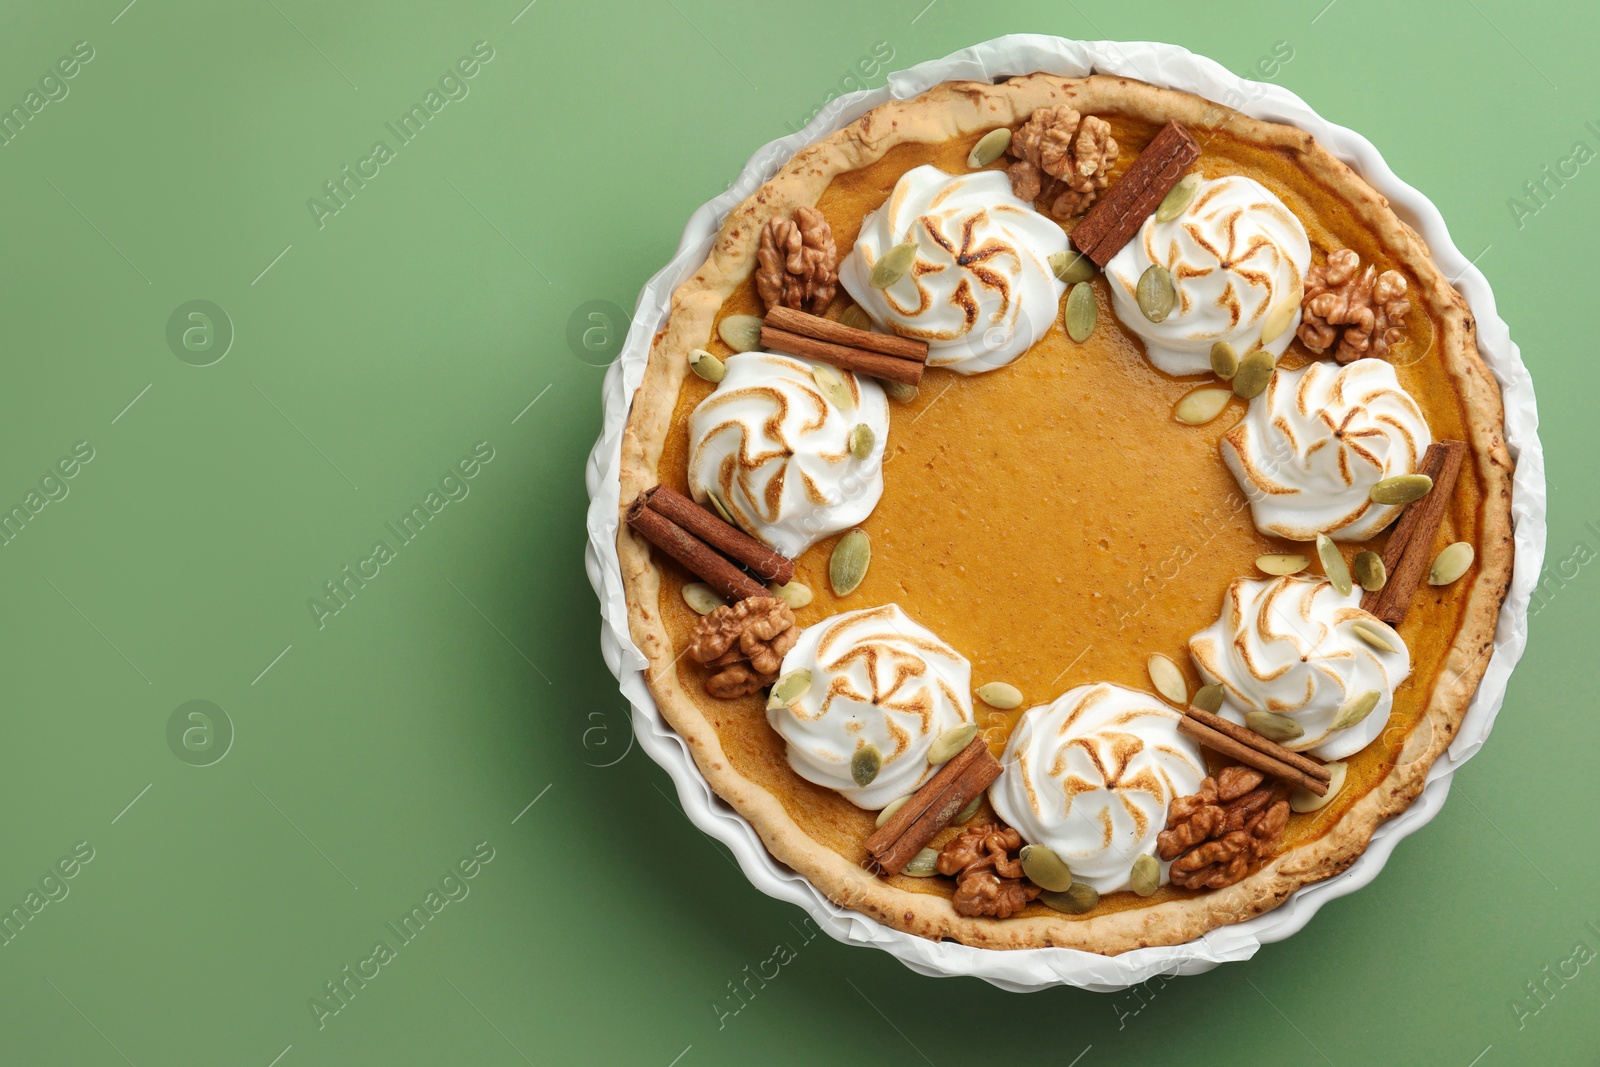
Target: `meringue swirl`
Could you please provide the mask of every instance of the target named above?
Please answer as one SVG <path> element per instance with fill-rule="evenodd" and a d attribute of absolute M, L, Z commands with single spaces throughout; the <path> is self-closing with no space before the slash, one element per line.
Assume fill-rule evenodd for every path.
<path fill-rule="evenodd" d="M 1206 772 L 1199 745 L 1176 729 L 1182 715 L 1153 695 L 1106 683 L 1076 687 L 1049 704 L 1028 709 L 1011 735 L 1002 761 L 1005 768 L 988 793 L 995 811 L 1030 843 L 1048 846 L 1067 862 L 1075 878 L 1103 894 L 1128 888 L 1132 864 L 1141 854 L 1155 854 L 1157 835 L 1165 828 L 1168 810 L 1174 799 L 1197 792 Z M 1170 864 L 1161 864 L 1163 883 Z"/>
<path fill-rule="evenodd" d="M 1319 532 L 1341 540 L 1363 541 L 1377 534 L 1399 515 L 1400 507 L 1371 502 L 1370 488 L 1381 479 L 1415 472 L 1432 438 L 1418 404 L 1399 384 L 1393 366 L 1380 359 L 1361 358 L 1341 368 L 1326 362 L 1315 362 L 1298 371 L 1278 371 L 1265 392 L 1251 401 L 1246 417 L 1220 441 L 1220 452 L 1250 502 L 1255 525 L 1263 533 L 1293 540 L 1314 540 Z"/>
<path fill-rule="evenodd" d="M 1288 298 L 1298 303 L 1312 254 L 1302 223 L 1278 198 L 1254 180 L 1234 175 L 1201 182 L 1190 205 L 1172 221 L 1158 222 L 1153 215 L 1144 222 L 1138 234 L 1111 259 L 1105 271 L 1118 319 L 1144 340 L 1148 360 L 1162 373 L 1186 375 L 1210 372 L 1209 351 L 1216 341 L 1229 341 L 1242 354 L 1260 340 L 1267 312 Z M 1161 323 L 1151 322 L 1140 310 L 1135 293 L 1139 279 L 1151 265 L 1161 265 L 1172 274 L 1178 301 Z M 1293 337 L 1300 318 L 1298 309 L 1283 332 L 1263 347 L 1281 356 Z"/>
<path fill-rule="evenodd" d="M 799 556 L 817 540 L 861 522 L 872 512 L 883 491 L 882 465 L 889 420 L 887 398 L 876 381 L 831 368 L 845 384 L 854 404 L 845 411 L 826 396 L 813 375 L 814 363 L 791 356 L 755 351 L 732 355 L 726 362 L 726 376 L 690 415 L 688 481 L 693 498 L 704 505 L 714 491 L 738 525 L 790 558 Z M 849 447 L 850 432 L 860 423 L 871 429 L 875 443 L 865 459 L 855 459 Z"/>
<path fill-rule="evenodd" d="M 837 791 L 859 807 L 873 811 L 913 792 L 937 770 L 927 762 L 930 748 L 941 733 L 974 721 L 971 703 L 969 662 L 894 604 L 835 615 L 806 628 L 783 661 L 782 674 L 805 668 L 813 675 L 810 689 L 794 705 L 768 711 L 769 724 L 786 741 L 789 766 L 804 779 Z M 856 785 L 850 767 L 857 748 L 873 744 L 882 756 L 881 770 L 866 787 Z"/>
<path fill-rule="evenodd" d="M 1223 685 L 1225 702 L 1219 714 L 1243 724 L 1246 711 L 1266 711 L 1289 717 L 1304 729 L 1304 735 L 1284 745 L 1326 760 L 1338 760 L 1362 750 L 1383 731 L 1392 710 L 1394 689 L 1410 675 L 1410 654 L 1398 633 L 1359 606 L 1360 588 L 1342 596 L 1327 579 L 1289 576 L 1266 580 L 1238 579 L 1229 585 L 1218 621 L 1195 635 L 1188 644 L 1191 656 L 1206 682 Z M 1346 702 L 1369 691 L 1379 692 L 1378 706 L 1362 721 L 1341 731 L 1330 728 L 1338 711 Z M 1359 623 L 1380 635 L 1397 651 L 1385 653 L 1357 636 L 1352 627 Z"/>
<path fill-rule="evenodd" d="M 1005 172 L 989 169 L 955 177 L 926 164 L 904 173 L 885 204 L 867 216 L 854 247 L 839 269 L 840 283 L 876 323 L 899 335 L 929 343 L 928 365 L 971 375 L 1004 366 L 1023 354 L 1045 334 L 1056 319 L 1064 286 L 1049 268 L 1049 255 L 1069 248 L 1064 230 L 1013 194 Z M 868 284 L 875 263 L 895 246 L 915 241 L 917 257 L 903 278 L 883 290 Z"/>

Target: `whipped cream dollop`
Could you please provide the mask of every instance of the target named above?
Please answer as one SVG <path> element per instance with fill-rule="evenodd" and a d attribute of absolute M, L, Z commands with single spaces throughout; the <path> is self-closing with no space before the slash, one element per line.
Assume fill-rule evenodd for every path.
<path fill-rule="evenodd" d="M 1386 527 L 1400 512 L 1399 506 L 1373 503 L 1368 496 L 1375 482 L 1393 476 L 1414 473 L 1431 441 L 1430 429 L 1416 401 L 1399 385 L 1393 366 L 1380 359 L 1362 358 L 1342 367 L 1328 362 L 1311 363 L 1301 370 L 1275 372 L 1266 391 L 1252 400 L 1245 418 L 1222 438 L 1219 450 L 1251 504 L 1254 523 L 1261 532 L 1294 540 L 1314 540 L 1319 532 L 1341 540 L 1365 541 Z"/>
<path fill-rule="evenodd" d="M 1242 355 L 1260 341 L 1267 312 L 1285 300 L 1299 302 L 1311 257 L 1309 241 L 1300 220 L 1273 194 L 1252 179 L 1234 175 L 1201 182 L 1189 206 L 1173 220 L 1159 223 L 1152 213 L 1135 236 L 1108 263 L 1105 271 L 1118 319 L 1144 340 L 1148 359 L 1158 370 L 1175 376 L 1210 372 L 1209 350 L 1216 341 L 1229 341 Z M 1140 277 L 1154 264 L 1170 271 L 1178 299 L 1163 322 L 1151 322 L 1140 310 L 1135 294 Z M 1281 356 L 1293 337 L 1301 316 L 1298 307 L 1282 332 L 1263 347 Z"/>
<path fill-rule="evenodd" d="M 971 702 L 969 662 L 894 604 L 835 615 L 807 627 L 782 662 L 782 675 L 804 668 L 811 672 L 811 688 L 792 705 L 768 711 L 769 723 L 786 742 L 789 766 L 804 779 L 837 791 L 858 806 L 873 811 L 913 792 L 938 769 L 928 763 L 929 750 L 942 733 L 974 721 Z M 869 744 L 877 748 L 882 760 L 879 774 L 864 787 L 855 783 L 850 765 L 858 749 Z"/>
<path fill-rule="evenodd" d="M 1012 733 L 1002 761 L 1004 769 L 988 793 L 993 807 L 1028 843 L 1047 846 L 1069 865 L 1074 877 L 1103 894 L 1128 888 L 1132 864 L 1141 854 L 1155 854 L 1157 836 L 1165 827 L 1169 807 L 1176 798 L 1196 793 L 1206 772 L 1199 745 L 1176 729 L 1182 714 L 1153 695 L 1106 683 L 1076 687 L 1049 704 L 1028 709 Z M 1162 863 L 1163 883 L 1170 865 Z"/>
<path fill-rule="evenodd" d="M 895 334 L 929 343 L 928 365 L 970 374 L 996 369 L 1013 361 L 1041 339 L 1056 319 L 1065 287 L 1049 268 L 1049 255 L 1069 249 L 1063 229 L 1014 195 L 1005 171 L 989 170 L 954 176 L 925 164 L 908 171 L 898 181 L 887 202 L 865 218 L 858 239 L 839 269 L 840 283 L 876 323 Z M 917 252 L 911 267 L 899 281 L 881 290 L 868 284 L 874 265 L 894 247 L 915 241 Z"/>
<path fill-rule="evenodd" d="M 690 415 L 688 481 L 693 498 L 704 505 L 714 492 L 737 524 L 788 557 L 797 557 L 821 538 L 856 525 L 870 515 L 883 491 L 882 465 L 889 420 L 887 397 L 878 382 L 837 368 L 823 368 L 842 380 L 851 403 L 846 407 L 836 403 L 818 383 L 813 371 L 821 364 L 786 355 L 757 351 L 732 355 L 726 362 L 726 376 Z M 852 456 L 850 433 L 861 423 L 870 428 L 874 444 L 864 460 Z"/>
<path fill-rule="evenodd" d="M 1245 712 L 1266 711 L 1289 717 L 1305 730 L 1301 738 L 1280 742 L 1292 750 L 1306 752 L 1326 760 L 1338 760 L 1362 750 L 1384 730 L 1392 709 L 1394 689 L 1411 673 L 1409 652 L 1398 633 L 1359 606 L 1361 589 L 1341 595 L 1326 578 L 1290 576 L 1264 580 L 1237 579 L 1228 586 L 1219 620 L 1190 639 L 1190 655 L 1207 683 L 1221 684 L 1224 690 L 1223 716 L 1243 725 Z M 1357 724 L 1335 731 L 1332 726 L 1341 707 L 1371 690 L 1380 694 L 1375 709 Z M 1354 633 L 1357 623 L 1367 627 L 1395 649 L 1385 653 Z"/>

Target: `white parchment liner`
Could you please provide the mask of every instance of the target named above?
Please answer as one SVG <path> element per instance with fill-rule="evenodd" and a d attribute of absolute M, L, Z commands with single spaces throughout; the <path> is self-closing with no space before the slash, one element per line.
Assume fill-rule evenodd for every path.
<path fill-rule="evenodd" d="M 642 749 L 673 777 L 683 807 L 695 825 L 729 847 L 752 884 L 772 897 L 799 905 L 826 932 L 841 942 L 882 948 L 919 973 L 935 976 L 971 975 L 1011 991 L 1033 991 L 1061 983 L 1098 991 L 1118 991 L 1158 975 L 1197 974 L 1226 961 L 1249 959 L 1263 944 L 1282 940 L 1302 928 L 1325 902 L 1363 887 L 1376 876 L 1398 842 L 1433 818 L 1445 801 L 1453 772 L 1482 747 L 1503 701 L 1509 677 L 1526 644 L 1528 605 L 1545 553 L 1546 490 L 1533 385 L 1485 278 L 1453 244 L 1441 215 L 1428 199 L 1394 175 L 1371 143 L 1352 131 L 1325 121 L 1293 93 L 1279 86 L 1242 80 L 1215 62 L 1173 45 L 1144 42 L 1081 42 L 1040 35 L 1010 35 L 892 74 L 885 87 L 836 98 L 803 130 L 757 150 L 730 189 L 692 214 L 674 258 L 642 290 L 624 347 L 604 379 L 603 429 L 587 464 L 588 518 L 587 572 L 602 605 L 602 652 L 631 706 L 634 732 Z M 618 531 L 620 440 L 633 395 L 641 382 L 652 338 L 665 322 L 672 292 L 707 256 L 720 221 L 800 149 L 853 121 L 888 99 L 910 99 L 946 80 L 988 81 L 1039 71 L 1072 78 L 1094 73 L 1121 75 L 1196 94 L 1251 115 L 1305 129 L 1388 199 L 1396 213 L 1423 236 L 1440 268 L 1466 298 L 1476 319 L 1480 352 L 1501 385 L 1506 415 L 1505 438 L 1516 464 L 1512 501 L 1516 566 L 1487 669 L 1455 742 L 1432 766 L 1424 792 L 1409 808 L 1377 829 L 1368 848 L 1348 870 L 1333 878 L 1298 890 L 1276 909 L 1249 921 L 1216 929 L 1183 946 L 1142 948 L 1113 957 L 1062 948 L 1003 951 L 925 940 L 832 905 L 813 885 L 771 858 L 751 825 L 712 792 L 678 735 L 665 723 L 643 679 L 644 658 L 631 640 L 615 542 Z"/>

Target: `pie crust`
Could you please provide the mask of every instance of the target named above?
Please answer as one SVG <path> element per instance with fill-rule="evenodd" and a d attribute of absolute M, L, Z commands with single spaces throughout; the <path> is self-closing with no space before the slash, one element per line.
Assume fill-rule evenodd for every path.
<path fill-rule="evenodd" d="M 655 339 L 622 441 L 621 498 L 624 506 L 655 481 L 686 373 L 686 353 L 706 343 L 723 302 L 751 276 L 760 229 L 771 218 L 817 202 L 836 176 L 869 166 L 897 146 L 942 142 L 1024 122 L 1036 108 L 1067 102 L 1085 114 L 1118 114 L 1158 126 L 1173 119 L 1186 123 L 1204 142 L 1208 131 L 1221 131 L 1286 158 L 1337 197 L 1413 279 L 1410 298 L 1426 307 L 1440 326 L 1427 358 L 1441 360 L 1464 412 L 1466 439 L 1480 494 L 1476 574 L 1451 588 L 1464 603 L 1455 639 L 1444 654 L 1426 706 L 1406 736 L 1392 768 L 1320 835 L 1294 844 L 1260 870 L 1225 888 L 1081 917 L 1031 911 L 1006 920 L 959 917 L 944 894 L 908 890 L 880 879 L 803 830 L 773 791 L 736 770 L 712 721 L 679 680 L 678 655 L 659 604 L 663 584 L 648 544 L 621 523 L 618 546 L 633 639 L 648 661 L 646 679 L 666 720 L 681 735 L 711 788 L 754 826 L 772 855 L 805 877 L 834 903 L 911 934 L 1000 950 L 1059 946 L 1112 955 L 1142 947 L 1185 943 L 1217 927 L 1249 919 L 1277 906 L 1297 889 L 1343 872 L 1364 851 L 1376 826 L 1407 808 L 1422 791 L 1430 766 L 1452 741 L 1484 671 L 1512 568 L 1511 483 L 1513 465 L 1503 438 L 1503 413 L 1498 385 L 1478 355 L 1471 311 L 1433 262 L 1424 243 L 1359 176 L 1302 130 L 1254 119 L 1196 96 L 1110 75 L 1071 79 L 1036 73 L 998 83 L 947 82 L 912 100 L 889 102 L 799 153 L 725 218 L 706 261 L 673 295 L 669 320 Z"/>

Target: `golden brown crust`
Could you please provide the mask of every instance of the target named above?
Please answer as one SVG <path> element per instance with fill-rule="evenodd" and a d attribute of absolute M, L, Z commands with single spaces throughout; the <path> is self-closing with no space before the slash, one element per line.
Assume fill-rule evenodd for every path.
<path fill-rule="evenodd" d="M 1274 908 L 1298 888 L 1343 872 L 1364 851 L 1376 827 L 1405 809 L 1421 793 L 1429 767 L 1454 738 L 1486 665 L 1500 608 L 1510 579 L 1513 554 L 1510 505 L 1512 462 L 1504 441 L 1499 387 L 1477 352 L 1473 319 L 1464 301 L 1435 266 L 1421 237 L 1392 213 L 1386 200 L 1302 130 L 1253 119 L 1193 95 L 1107 75 L 1071 80 L 1037 73 L 998 84 L 948 82 L 911 101 L 891 101 L 801 152 L 725 219 L 705 264 L 674 293 L 667 327 L 657 336 L 622 439 L 622 501 L 652 484 L 686 367 L 683 353 L 707 342 L 717 310 L 754 267 L 759 231 L 770 218 L 815 203 L 836 175 L 872 163 L 897 144 L 935 142 L 1025 120 L 1037 108 L 1067 102 L 1084 112 L 1125 114 L 1159 124 L 1174 118 L 1188 124 L 1203 141 L 1217 129 L 1290 155 L 1344 200 L 1420 283 L 1411 296 L 1435 313 L 1444 325 L 1435 346 L 1461 397 L 1482 490 L 1479 569 L 1472 583 L 1462 624 L 1425 710 L 1394 769 L 1321 836 L 1290 849 L 1261 870 L 1223 889 L 1158 905 L 1080 918 L 1025 916 L 1002 920 L 960 917 L 944 896 L 906 892 L 885 883 L 808 837 L 776 797 L 734 771 L 714 729 L 679 684 L 674 652 L 658 611 L 659 579 L 646 544 L 622 525 L 618 545 L 634 640 L 648 660 L 647 679 L 664 717 L 684 739 L 711 787 L 754 826 L 772 855 L 807 878 L 831 900 L 906 932 L 988 948 L 1068 947 L 1111 955 L 1146 946 L 1181 944 L 1219 926 L 1248 919 Z"/>

